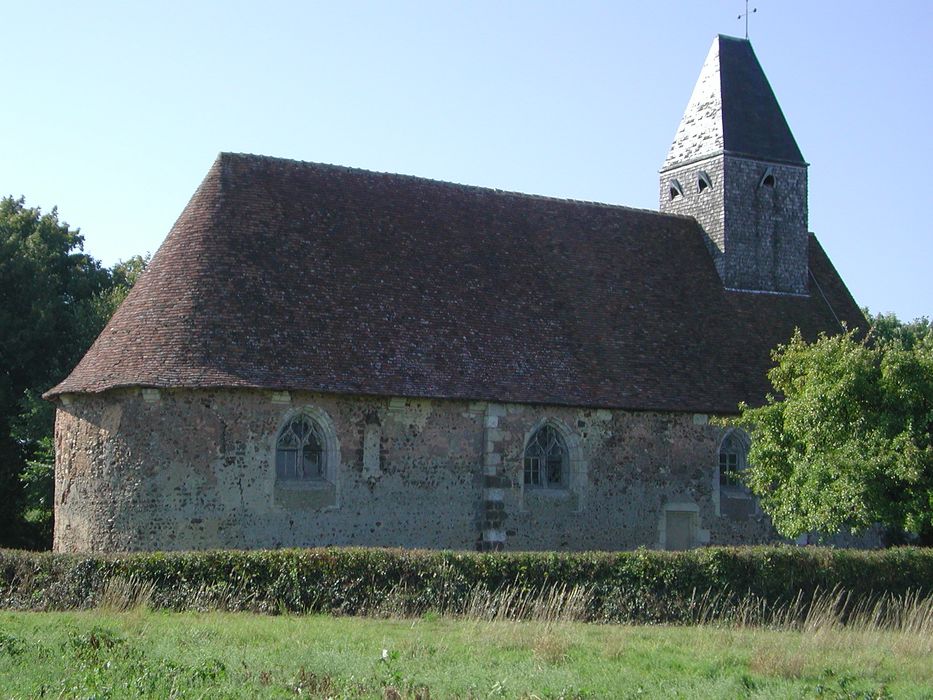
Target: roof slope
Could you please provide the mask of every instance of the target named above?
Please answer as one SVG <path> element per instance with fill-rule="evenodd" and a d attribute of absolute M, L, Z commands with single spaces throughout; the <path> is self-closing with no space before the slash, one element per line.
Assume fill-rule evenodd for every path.
<path fill-rule="evenodd" d="M 121 386 L 182 387 L 240 387 L 650 409 L 732 412 L 739 401 L 762 398 L 769 350 L 799 326 L 808 334 L 839 328 L 823 296 L 799 297 L 725 292 L 693 219 L 619 207 L 517 194 L 408 177 L 248 155 L 221 154 L 133 290 L 79 365 L 49 396 L 70 392 L 98 392 Z M 855 325 L 862 316 L 815 240 L 811 240 L 811 266 L 837 315 Z"/>
<path fill-rule="evenodd" d="M 719 35 L 714 39 L 662 170 L 723 152 L 761 160 L 804 165 L 805 162 L 771 87 L 748 40 Z"/>

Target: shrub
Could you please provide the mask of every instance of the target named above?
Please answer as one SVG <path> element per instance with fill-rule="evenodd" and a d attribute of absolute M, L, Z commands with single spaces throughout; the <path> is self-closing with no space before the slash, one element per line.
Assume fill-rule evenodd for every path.
<path fill-rule="evenodd" d="M 614 553 L 479 553 L 347 548 L 75 555 L 0 550 L 0 608 L 40 610 L 80 609 L 102 605 L 123 608 L 138 605 L 174 610 L 242 610 L 271 613 L 296 612 L 366 615 L 420 615 L 428 613 L 488 617 L 570 617 L 595 621 L 694 622 L 709 618 L 761 616 L 763 611 L 792 611 L 793 616 L 805 617 L 813 601 L 832 595 L 837 612 L 844 620 L 847 610 L 864 610 L 884 599 L 933 596 L 933 550 L 906 548 L 870 551 L 783 547 L 703 548 L 679 553 L 642 550 Z"/>

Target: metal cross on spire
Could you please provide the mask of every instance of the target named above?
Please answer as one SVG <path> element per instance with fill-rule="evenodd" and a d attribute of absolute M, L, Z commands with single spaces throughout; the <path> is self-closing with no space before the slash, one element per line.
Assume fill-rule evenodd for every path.
<path fill-rule="evenodd" d="M 748 20 L 750 12 L 755 13 L 757 12 L 757 8 L 753 8 L 749 12 L 749 0 L 745 0 L 745 11 L 743 14 L 739 14 L 737 18 L 738 20 L 745 19 L 745 39 L 748 40 Z"/>

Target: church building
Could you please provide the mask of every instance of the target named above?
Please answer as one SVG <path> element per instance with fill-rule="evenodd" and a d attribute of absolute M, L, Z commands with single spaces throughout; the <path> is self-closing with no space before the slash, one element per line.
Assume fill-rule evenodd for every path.
<path fill-rule="evenodd" d="M 807 166 L 748 40 L 716 37 L 660 173 L 660 212 L 508 192 L 413 177 L 252 155 L 221 153 L 124 303 L 71 375 L 45 395 L 57 405 L 54 549 L 62 552 L 362 545 L 453 549 L 564 550 L 672 549 L 775 541 L 778 536 L 740 479 L 749 446 L 748 436 L 712 418 L 736 415 L 739 402 L 763 403 L 772 349 L 799 328 L 807 338 L 865 324 L 864 317 L 807 224 Z"/>

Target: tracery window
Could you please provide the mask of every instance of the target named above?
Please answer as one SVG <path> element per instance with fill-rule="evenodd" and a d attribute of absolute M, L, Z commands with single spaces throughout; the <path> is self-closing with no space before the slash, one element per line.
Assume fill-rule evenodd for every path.
<path fill-rule="evenodd" d="M 732 431 L 723 440 L 719 452 L 719 480 L 721 486 L 745 486 L 739 473 L 746 468 L 747 445 L 739 433 Z"/>
<path fill-rule="evenodd" d="M 566 487 L 568 478 L 569 459 L 567 447 L 561 434 L 553 427 L 549 425 L 544 425 L 535 432 L 529 440 L 524 453 L 524 485 L 534 487 L 557 488 Z"/>
<path fill-rule="evenodd" d="M 282 429 L 276 442 L 276 476 L 278 480 L 324 480 L 326 476 L 325 454 L 323 448 L 324 441 L 320 428 L 314 420 L 304 414 L 298 414 L 290 419 Z"/>

